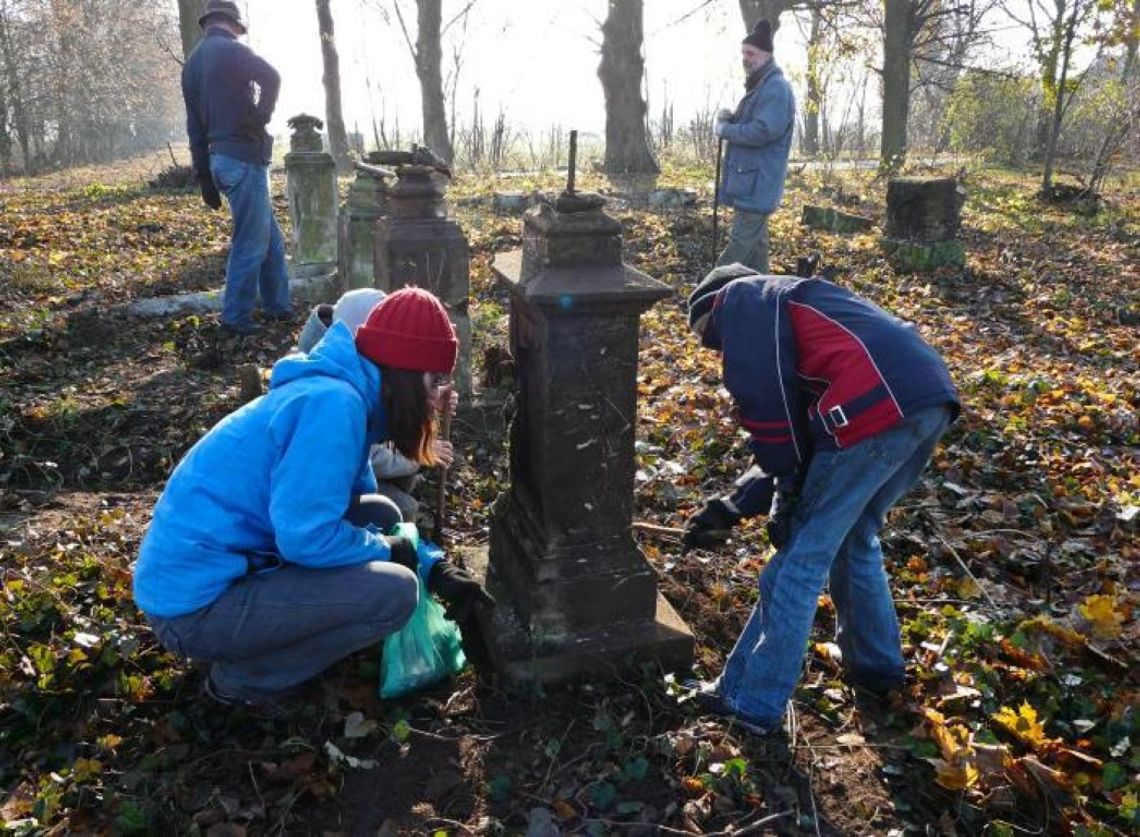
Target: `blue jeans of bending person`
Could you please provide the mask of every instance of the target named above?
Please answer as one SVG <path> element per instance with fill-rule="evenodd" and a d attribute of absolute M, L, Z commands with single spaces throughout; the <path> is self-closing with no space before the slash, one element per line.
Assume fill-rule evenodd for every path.
<path fill-rule="evenodd" d="M 799 678 L 820 593 L 827 583 L 837 614 L 837 639 L 850 680 L 878 690 L 902 684 L 904 672 L 899 628 L 878 535 L 889 509 L 916 483 L 951 418 L 947 407 L 934 407 L 916 413 L 889 430 L 846 449 L 820 451 L 813 455 L 793 518 L 789 539 L 764 568 L 760 577 L 758 601 L 719 678 L 717 689 L 730 708 L 749 722 L 771 729 L 777 728 Z"/>
<path fill-rule="evenodd" d="M 417 605 L 419 586 L 415 573 L 399 565 L 383 561 L 326 569 L 312 569 L 286 563 L 275 570 L 248 574 L 231 585 L 215 602 L 193 613 L 173 618 L 147 617 L 162 645 L 179 656 L 211 662 L 210 677 L 219 690 L 237 699 L 255 702 L 271 701 L 290 688 L 305 682 L 349 654 L 375 644 L 404 625 Z M 356 525 L 372 524 L 385 532 L 401 519 L 398 511 L 389 499 L 370 494 L 355 501 L 345 517 Z"/>
<path fill-rule="evenodd" d="M 291 311 L 289 284 L 283 237 L 273 214 L 268 185 L 268 167 L 240 160 L 221 154 L 211 154 L 210 159 L 211 174 L 220 192 L 225 195 L 230 206 L 233 223 L 231 247 L 227 267 L 221 319 L 225 325 L 244 326 L 249 324 L 259 296 L 263 310 L 270 315 L 281 315 Z"/>

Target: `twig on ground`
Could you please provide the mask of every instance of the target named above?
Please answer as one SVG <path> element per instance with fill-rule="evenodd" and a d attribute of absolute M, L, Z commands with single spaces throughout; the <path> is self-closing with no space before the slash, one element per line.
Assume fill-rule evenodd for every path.
<path fill-rule="evenodd" d="M 958 553 L 944 538 L 936 535 L 937 540 L 949 551 L 960 567 L 974 583 L 982 593 L 991 606 L 996 610 L 999 607 L 990 595 L 981 584 Z"/>

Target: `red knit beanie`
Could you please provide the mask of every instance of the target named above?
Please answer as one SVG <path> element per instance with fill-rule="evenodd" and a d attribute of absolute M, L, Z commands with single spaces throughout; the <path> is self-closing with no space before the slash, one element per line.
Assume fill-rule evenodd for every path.
<path fill-rule="evenodd" d="M 378 365 L 395 369 L 450 374 L 455 364 L 458 343 L 455 331 L 441 302 L 431 292 L 415 287 L 407 287 L 392 293 L 372 309 L 366 321 L 356 332 L 355 341 L 358 352 Z"/>

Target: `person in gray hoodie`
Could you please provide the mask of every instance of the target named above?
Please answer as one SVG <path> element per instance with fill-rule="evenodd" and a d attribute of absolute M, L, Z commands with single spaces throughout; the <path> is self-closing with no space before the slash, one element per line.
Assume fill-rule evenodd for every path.
<path fill-rule="evenodd" d="M 769 272 L 769 216 L 779 206 L 783 193 L 795 116 L 795 103 L 791 87 L 773 58 L 772 32 L 768 20 L 760 20 L 750 34 L 743 39 L 741 49 L 743 67 L 746 74 L 746 93 L 735 110 L 721 109 L 716 117 L 715 134 L 727 145 L 720 188 L 723 202 L 735 210 L 728 243 L 718 258 L 717 266 L 741 263 L 764 275 Z"/>

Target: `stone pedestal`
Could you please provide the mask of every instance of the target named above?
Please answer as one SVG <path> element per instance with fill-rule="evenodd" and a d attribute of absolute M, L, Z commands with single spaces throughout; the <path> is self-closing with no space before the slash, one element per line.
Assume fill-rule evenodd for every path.
<path fill-rule="evenodd" d="M 957 237 L 961 221 L 961 211 L 966 199 L 966 191 L 955 178 L 925 178 L 908 177 L 890 179 L 887 192 L 887 221 L 882 247 L 894 265 L 900 269 L 924 272 L 947 266 L 962 267 L 965 263 L 965 246 Z"/>
<path fill-rule="evenodd" d="M 842 234 L 862 232 L 872 229 L 874 225 L 874 220 L 828 207 L 809 205 L 804 205 L 802 209 L 801 222 L 804 226 L 814 229 L 819 229 Z"/>
<path fill-rule="evenodd" d="M 396 165 L 396 184 L 388 190 L 389 213 L 375 223 L 373 239 L 373 280 L 376 287 L 388 293 L 410 284 L 425 288 L 442 300 L 460 337 L 455 377 L 455 382 L 460 394 L 471 394 L 471 326 L 468 312 L 470 252 L 468 243 L 458 223 L 448 216 L 445 200 L 447 178 L 431 165 L 408 163 Z"/>
<path fill-rule="evenodd" d="M 377 221 L 389 212 L 388 179 L 394 176 L 394 172 L 371 164 L 356 162 L 355 167 L 356 176 L 342 210 L 341 243 L 339 250 L 339 272 L 346 290 L 365 287 L 373 287 L 374 279 L 373 252 L 373 233 Z"/>
<path fill-rule="evenodd" d="M 518 372 L 518 410 L 510 431 L 510 488 L 494 503 L 488 557 L 470 556 L 500 604 L 493 614 L 482 614 L 484 636 L 496 666 L 512 682 L 556 683 L 584 676 L 612 676 L 650 659 L 670 669 L 685 669 L 691 664 L 693 637 L 688 629 L 657 590 L 656 577 L 632 538 L 639 316 L 670 292 L 667 286 L 622 263 L 620 225 L 601 210 L 602 199 L 565 194 L 556 206 L 542 205 L 525 214 L 523 251 L 500 255 L 493 264 L 496 277 L 511 294 L 511 346 Z"/>
<path fill-rule="evenodd" d="M 324 150 L 318 129 L 324 125 L 318 118 L 301 114 L 288 120 L 293 132 L 290 142 L 290 151 L 284 158 L 287 178 L 287 194 L 292 228 L 290 246 L 294 268 L 307 273 L 319 272 L 334 273 L 337 262 L 338 228 L 338 199 L 335 160 Z"/>

